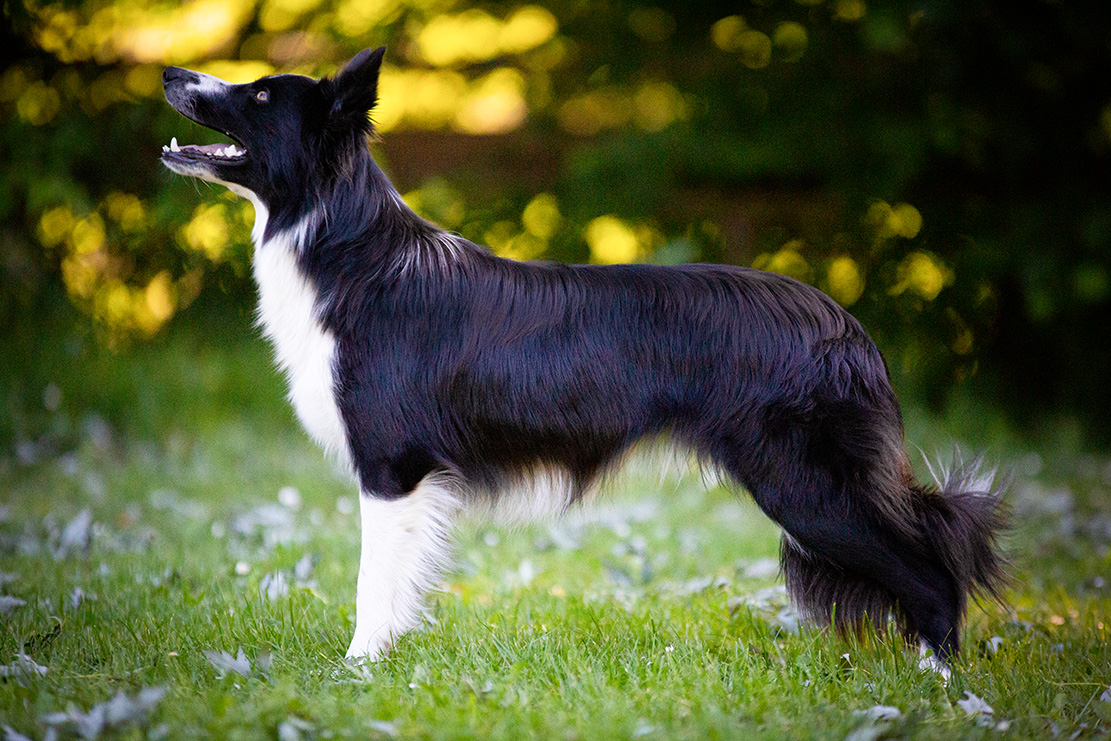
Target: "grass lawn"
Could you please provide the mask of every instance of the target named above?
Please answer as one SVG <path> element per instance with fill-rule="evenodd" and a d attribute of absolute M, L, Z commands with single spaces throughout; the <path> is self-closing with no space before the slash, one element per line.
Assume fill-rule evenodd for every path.
<path fill-rule="evenodd" d="M 793 738 L 1108 737 L 1111 723 L 1111 458 L 1024 448 L 997 434 L 963 442 L 983 446 L 1017 473 L 1010 493 L 1018 526 L 1008 541 L 1016 561 L 1008 608 L 973 608 L 950 682 L 917 669 L 917 655 L 889 635 L 846 641 L 796 623 L 775 570 L 778 532 L 750 503 L 674 464 L 661 479 L 659 467 L 636 462 L 613 484 L 610 496 L 562 521 L 509 531 L 465 521 L 458 530 L 455 567 L 431 601 L 426 628 L 404 637 L 385 661 L 362 668 L 345 665 L 342 657 L 352 630 L 359 540 L 355 488 L 337 475 L 293 423 L 266 349 L 238 317 L 178 331 L 119 358 L 69 341 L 39 361 L 39 379 L 3 391 L 43 401 L 44 409 L 14 403 L 16 440 L 0 452 L 0 723 L 11 736 L 162 738 Z M 909 412 L 908 439 L 927 450 L 943 450 L 973 427 L 949 424 Z"/>

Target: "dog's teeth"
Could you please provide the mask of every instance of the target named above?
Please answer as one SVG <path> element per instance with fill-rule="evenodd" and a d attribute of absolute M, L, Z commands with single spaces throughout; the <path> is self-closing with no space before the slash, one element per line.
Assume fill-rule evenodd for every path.
<path fill-rule="evenodd" d="M 162 146 L 162 151 L 164 152 L 168 152 L 170 151 L 169 146 L 165 145 Z"/>
<path fill-rule="evenodd" d="M 169 147 L 170 151 L 176 152 L 181 151 L 177 141 L 176 137 L 172 137 Z"/>

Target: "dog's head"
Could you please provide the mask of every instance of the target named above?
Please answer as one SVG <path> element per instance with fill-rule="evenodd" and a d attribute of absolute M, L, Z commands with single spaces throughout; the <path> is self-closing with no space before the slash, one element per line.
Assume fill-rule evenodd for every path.
<path fill-rule="evenodd" d="M 176 67 L 167 67 L 163 73 L 164 96 L 175 109 L 198 124 L 223 133 L 232 141 L 226 144 L 178 145 L 176 138 L 163 149 L 161 162 L 173 172 L 225 185 L 237 193 L 269 206 L 304 191 L 308 179 L 340 176 L 349 169 L 350 158 L 366 152 L 366 136 L 372 128 L 367 114 L 376 102 L 378 77 L 385 47 L 358 53 L 336 77 L 318 80 L 298 75 L 274 75 L 247 84 L 233 84 L 207 74 Z"/>

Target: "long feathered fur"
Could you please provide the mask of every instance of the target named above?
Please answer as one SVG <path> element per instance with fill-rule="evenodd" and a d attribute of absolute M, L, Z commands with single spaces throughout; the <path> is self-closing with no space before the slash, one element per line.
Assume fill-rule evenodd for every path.
<path fill-rule="evenodd" d="M 908 482 L 889 495 L 909 505 L 909 518 L 895 517 L 884 523 L 904 551 L 942 566 L 956 589 L 956 610 L 962 616 L 970 599 L 987 598 L 1001 602 L 1008 579 L 1008 563 L 998 541 L 1008 527 L 1008 509 L 1003 498 L 1007 480 L 997 481 L 996 470 L 984 470 L 980 456 L 966 461 L 957 448 L 950 464 L 926 462 L 934 484 L 923 486 Z M 855 633 L 869 624 L 881 624 L 893 618 L 909 640 L 919 637 L 919 629 L 890 587 L 805 549 L 785 533 L 781 546 L 781 560 L 788 590 L 799 611 L 816 624 L 831 624 L 839 633 Z M 958 636 L 950 635 L 941 654 L 950 654 L 959 649 Z M 891 517 L 890 509 L 880 515 Z"/>
<path fill-rule="evenodd" d="M 920 490 L 921 504 L 920 516 L 927 542 L 933 544 L 945 564 L 964 588 L 962 592 L 962 609 L 969 598 L 986 597 L 1001 602 L 1003 590 L 1009 580 L 1007 568 L 1009 564 L 998 541 L 1000 536 L 1009 529 L 1009 509 L 1004 500 L 1009 477 L 998 477 L 996 469 L 984 470 L 983 458 L 978 456 L 966 461 L 958 448 L 949 466 L 930 466 L 930 472 L 935 482 L 935 487 Z"/>
<path fill-rule="evenodd" d="M 425 221 L 407 207 L 365 147 L 384 49 L 360 53 L 333 79 L 278 75 L 240 86 L 177 67 L 164 72 L 167 99 L 188 117 L 235 137 L 246 151 L 229 159 L 194 146 L 165 150 L 162 160 L 174 171 L 225 184 L 256 204 L 256 263 L 274 270 L 257 270 L 265 319 L 291 381 L 291 400 L 312 435 L 349 461 L 366 500 L 354 655 L 376 655 L 415 620 L 415 605 L 443 560 L 442 541 L 456 503 L 516 517 L 563 510 L 617 463 L 638 440 L 666 435 L 694 452 L 701 463 L 741 485 L 784 531 L 783 560 L 789 590 L 806 616 L 847 629 L 894 615 L 907 633 L 921 637 L 942 659 L 959 649 L 958 628 L 970 595 L 999 595 L 1005 570 L 995 542 L 1005 520 L 999 492 L 975 462 L 956 461 L 931 488 L 917 485 L 909 473 L 899 409 L 881 354 L 856 319 L 821 291 L 784 276 L 731 266 L 578 266 L 511 262 Z M 290 307 L 290 295 L 309 307 L 293 316 L 267 307 Z M 423 540 L 412 522 L 431 523 Z"/>

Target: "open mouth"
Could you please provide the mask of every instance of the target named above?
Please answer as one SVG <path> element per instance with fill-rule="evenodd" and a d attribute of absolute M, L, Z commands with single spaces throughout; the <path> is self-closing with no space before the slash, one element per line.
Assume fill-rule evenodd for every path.
<path fill-rule="evenodd" d="M 201 160 L 211 160 L 232 163 L 246 160 L 247 152 L 244 148 L 234 143 L 228 144 L 188 145 L 179 145 L 174 136 L 169 145 L 163 145 L 162 150 L 164 156 L 169 155 L 180 159 L 196 161 Z"/>

